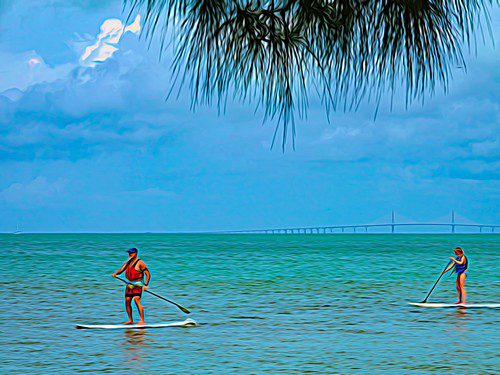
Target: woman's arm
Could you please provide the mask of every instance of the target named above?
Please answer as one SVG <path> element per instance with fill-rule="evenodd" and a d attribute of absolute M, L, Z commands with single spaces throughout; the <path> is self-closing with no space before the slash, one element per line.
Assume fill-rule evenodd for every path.
<path fill-rule="evenodd" d="M 449 264 L 444 271 L 441 272 L 441 274 L 443 274 L 449 271 L 453 268 L 454 268 L 454 263 L 450 262 Z"/>
<path fill-rule="evenodd" d="M 451 257 L 450 256 L 450 260 L 454 262 L 456 264 L 460 265 L 465 263 L 465 256 L 462 256 L 460 260 L 456 260 L 455 258 Z"/>

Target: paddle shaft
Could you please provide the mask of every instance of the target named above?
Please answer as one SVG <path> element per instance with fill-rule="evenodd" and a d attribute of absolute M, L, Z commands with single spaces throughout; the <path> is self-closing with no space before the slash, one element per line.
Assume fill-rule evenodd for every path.
<path fill-rule="evenodd" d="M 421 303 L 426 303 L 431 294 L 437 285 L 444 274 L 445 273 L 441 273 L 439 277 L 429 292 L 427 296 Z M 443 272 L 447 269 L 451 262 L 450 260 L 443 270 Z"/>
<path fill-rule="evenodd" d="M 182 311 L 187 314 L 190 314 L 190 311 L 184 307 L 170 300 L 155 293 L 148 290 L 146 290 L 144 291 L 154 296 L 172 304 L 179 308 Z M 121 278 L 117 276 L 116 277 L 116 278 L 129 285 L 134 285 L 134 284 Z"/>

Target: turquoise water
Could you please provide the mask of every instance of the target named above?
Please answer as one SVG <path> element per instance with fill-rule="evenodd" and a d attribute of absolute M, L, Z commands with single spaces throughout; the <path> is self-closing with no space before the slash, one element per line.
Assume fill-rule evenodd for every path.
<path fill-rule="evenodd" d="M 251 373 L 287 374 L 300 373 L 499 373 L 500 310 L 417 309 L 406 302 L 422 300 L 457 245 L 463 245 L 471 263 L 468 281 L 469 303 L 500 302 L 498 274 L 500 235 L 151 235 L 117 235 L 0 235 L 4 257 L 2 274 L 4 297 L 0 311 L 0 373 L 16 374 L 73 373 L 77 372 L 206 374 Z M 126 320 L 122 301 L 123 285 L 110 276 L 127 257 L 123 250 L 137 245 L 153 276 L 150 289 L 189 308 L 200 327 L 134 331 L 116 331 L 76 330 L 74 324 L 114 324 Z M 174 307 L 150 295 L 145 295 L 146 319 L 152 323 L 183 320 L 184 315 Z M 445 277 L 430 300 L 436 302 L 455 302 L 454 277 Z"/>

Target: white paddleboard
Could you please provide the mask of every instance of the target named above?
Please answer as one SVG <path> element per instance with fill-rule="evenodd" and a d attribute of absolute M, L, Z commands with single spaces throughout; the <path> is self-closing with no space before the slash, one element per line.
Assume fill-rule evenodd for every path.
<path fill-rule="evenodd" d="M 132 325 L 126 325 L 122 324 L 116 325 L 76 325 L 76 329 L 140 329 L 157 328 L 178 327 L 182 327 L 195 326 L 198 324 L 192 319 L 188 317 L 185 321 L 169 323 L 150 324 L 140 325 L 136 324 Z"/>
<path fill-rule="evenodd" d="M 456 304 L 434 303 L 410 303 L 412 302 L 408 303 L 413 306 L 428 308 L 500 308 L 500 304 Z"/>

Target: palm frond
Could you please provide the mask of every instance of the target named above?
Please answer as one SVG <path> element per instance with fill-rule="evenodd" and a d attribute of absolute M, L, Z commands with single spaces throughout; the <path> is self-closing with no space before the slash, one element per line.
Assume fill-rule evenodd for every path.
<path fill-rule="evenodd" d="M 289 132 L 294 140 L 295 132 L 294 117 L 304 118 L 307 114 L 308 99 L 313 89 L 321 97 L 327 114 L 341 106 L 343 110 L 355 109 L 364 98 L 380 98 L 384 92 L 394 92 L 401 85 L 406 87 L 406 104 L 435 92 L 437 84 L 447 90 L 452 68 L 457 65 L 465 66 L 462 50 L 475 42 L 475 31 L 485 24 L 489 27 L 489 9 L 494 0 L 223 0 L 124 0 L 131 12 L 145 11 L 145 37 L 150 40 L 159 32 L 162 52 L 171 45 L 174 51 L 172 87 L 180 89 L 187 83 L 192 93 L 192 107 L 215 102 L 222 111 L 230 98 L 253 103 L 264 110 L 264 120 L 271 119 L 277 121 L 276 138 L 278 126 L 282 126 L 282 146 L 284 150 Z"/>

